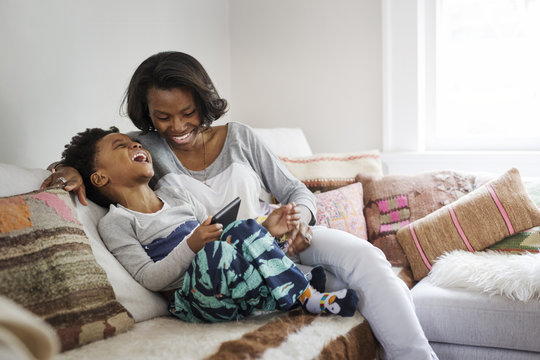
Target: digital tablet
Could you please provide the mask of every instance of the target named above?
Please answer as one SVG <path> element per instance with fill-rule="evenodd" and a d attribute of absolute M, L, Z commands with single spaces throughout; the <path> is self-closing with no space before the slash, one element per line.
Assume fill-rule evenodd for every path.
<path fill-rule="evenodd" d="M 211 224 L 219 223 L 223 225 L 223 228 L 225 228 L 231 223 L 236 220 L 241 200 L 239 197 L 237 197 L 212 217 Z"/>

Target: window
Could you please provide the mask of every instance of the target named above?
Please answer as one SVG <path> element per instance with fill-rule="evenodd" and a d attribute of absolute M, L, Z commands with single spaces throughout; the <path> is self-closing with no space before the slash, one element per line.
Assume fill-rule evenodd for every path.
<path fill-rule="evenodd" d="M 495 150 L 525 150 L 540 149 L 540 42 L 540 0 L 437 0 L 435 12 L 434 76 L 434 111 L 431 118 L 426 118 L 426 149 Z"/>
<path fill-rule="evenodd" d="M 540 150 L 540 45 L 540 0 L 383 0 L 383 22 L 384 142 L 384 151 L 465 150 Z"/>
<path fill-rule="evenodd" d="M 382 0 L 383 72 L 383 156 L 388 166 L 388 172 L 413 172 L 445 168 L 479 171 L 502 172 L 513 166 L 518 167 L 523 176 L 540 176 L 540 45 L 540 0 Z"/>

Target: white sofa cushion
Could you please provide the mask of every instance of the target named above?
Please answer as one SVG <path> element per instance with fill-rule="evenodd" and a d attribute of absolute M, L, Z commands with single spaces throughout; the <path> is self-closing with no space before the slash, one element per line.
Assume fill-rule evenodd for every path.
<path fill-rule="evenodd" d="M 36 169 L 38 168 L 31 169 L 9 164 L 0 164 L 0 197 L 5 197 L 18 194 L 26 193 L 38 189 L 44 179 L 52 173 L 44 169 Z"/>
<path fill-rule="evenodd" d="M 540 300 L 532 300 L 528 302 L 515 301 L 503 296 L 497 295 L 490 296 L 477 291 L 463 288 L 445 288 L 437 287 L 431 283 L 429 278 L 424 278 L 411 290 L 418 317 L 429 341 L 492 348 L 502 348 L 540 352 L 540 343 L 538 339 L 538 325 L 540 321 Z"/>
<path fill-rule="evenodd" d="M 167 303 L 163 297 L 156 293 L 152 292 L 145 288 L 134 279 L 108 250 L 102 241 L 97 229 L 97 223 L 105 214 L 107 210 L 88 200 L 89 206 L 83 206 L 77 201 L 76 206 L 79 220 L 83 225 L 85 232 L 89 238 L 91 247 L 97 262 L 103 267 L 112 286 L 117 299 L 132 315 L 135 321 L 138 322 L 169 314 Z"/>

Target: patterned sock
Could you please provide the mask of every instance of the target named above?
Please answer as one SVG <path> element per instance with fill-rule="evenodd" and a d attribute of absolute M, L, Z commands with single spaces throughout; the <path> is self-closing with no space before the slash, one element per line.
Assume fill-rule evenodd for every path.
<path fill-rule="evenodd" d="M 322 293 L 317 291 L 310 285 L 299 298 L 302 305 L 308 312 L 316 314 L 323 313 L 329 313 L 344 316 L 346 317 L 354 315 L 358 304 L 359 298 L 355 290 L 349 289 L 344 289 L 334 292 L 330 292 Z"/>
<path fill-rule="evenodd" d="M 311 269 L 311 271 L 306 274 L 305 275 L 310 284 L 315 290 L 319 292 L 325 292 L 326 275 L 324 267 L 320 265 L 318 265 Z"/>

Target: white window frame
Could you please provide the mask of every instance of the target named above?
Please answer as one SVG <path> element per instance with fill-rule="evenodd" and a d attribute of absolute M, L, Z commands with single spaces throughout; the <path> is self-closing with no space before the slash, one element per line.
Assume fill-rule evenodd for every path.
<path fill-rule="evenodd" d="M 382 0 L 383 114 L 383 160 L 386 164 L 388 173 L 412 173 L 440 169 L 449 169 L 499 173 L 516 166 L 524 177 L 540 177 L 540 151 L 426 151 L 425 138 L 426 120 L 435 113 L 431 106 L 435 102 L 430 96 L 434 94 L 434 54 L 435 38 L 429 34 L 434 35 L 436 9 L 434 0 Z"/>

